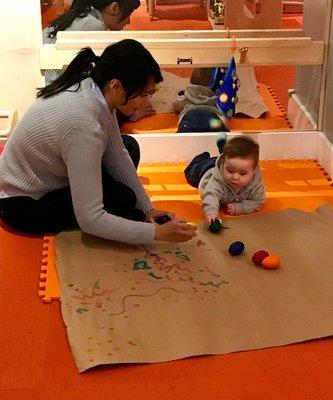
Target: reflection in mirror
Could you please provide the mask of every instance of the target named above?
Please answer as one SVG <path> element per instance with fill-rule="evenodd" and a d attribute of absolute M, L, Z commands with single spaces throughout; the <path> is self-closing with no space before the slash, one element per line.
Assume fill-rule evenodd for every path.
<path fill-rule="evenodd" d="M 130 24 L 125 27 L 126 30 L 168 30 L 191 29 L 199 30 L 212 29 L 224 29 L 227 27 L 230 29 L 264 29 L 263 23 L 268 28 L 273 28 L 272 24 L 278 24 L 280 28 L 288 29 L 296 26 L 300 28 L 302 24 L 303 6 L 303 0 L 203 0 L 147 0 L 147 5 L 142 1 L 139 8 L 132 14 Z M 47 27 L 49 23 L 69 9 L 73 0 L 40 0 L 41 4 L 42 20 L 42 24 L 43 28 Z M 150 19 L 148 6 L 153 2 L 155 9 L 154 18 Z M 248 24 L 255 25 L 250 28 Z M 234 27 L 240 24 L 240 28 Z M 273 22 L 278 18 L 277 22 Z"/>
<path fill-rule="evenodd" d="M 181 2 L 170 0 L 154 0 L 155 12 L 153 19 L 149 13 L 152 9 L 143 4 L 131 14 L 130 23 L 123 27 L 125 31 L 162 30 L 222 30 L 227 28 L 234 29 L 269 29 L 273 28 L 296 29 L 302 29 L 303 11 L 303 1 L 261 0 L 212 0 L 204 4 L 198 1 L 189 2 L 185 0 Z M 237 65 L 237 73 L 239 77 L 240 85 L 235 115 L 231 118 L 227 118 L 227 126 L 233 131 L 269 131 L 316 129 L 316 115 L 311 115 L 299 105 L 294 94 L 296 66 L 260 66 L 250 67 Z M 179 68 L 163 69 L 164 80 L 159 92 L 150 98 L 150 103 L 144 106 L 154 110 L 156 114 L 144 116 L 136 121 L 125 122 L 122 127 L 123 132 L 176 132 L 183 115 L 181 110 L 177 110 L 172 104 L 180 97 L 179 93 L 184 93 L 187 97 L 187 91 L 191 86 L 192 68 Z M 58 0 L 44 0 L 42 4 L 42 19 L 44 28 L 55 18 L 68 10 L 71 5 L 71 1 Z M 312 77 L 314 87 L 320 80 L 320 67 Z"/>
<path fill-rule="evenodd" d="M 265 66 L 251 67 L 237 66 L 237 72 L 240 84 L 235 114 L 232 118 L 227 118 L 227 123 L 223 122 L 231 131 L 256 132 L 263 131 L 289 131 L 312 130 L 316 129 L 316 123 L 313 117 L 298 104 L 297 97 L 293 92 L 295 85 L 295 76 L 296 66 L 279 66 L 269 67 Z M 164 81 L 160 85 L 160 90 L 150 98 L 150 103 L 156 114 L 137 121 L 124 123 L 121 130 L 125 133 L 176 133 L 179 129 L 179 125 L 184 114 L 184 108 L 209 109 L 214 107 L 208 98 L 214 94 L 207 95 L 207 87 L 199 89 L 199 87 L 190 83 L 193 76 L 193 69 L 183 68 L 170 68 L 163 70 Z M 320 70 L 317 75 L 313 77 L 313 86 L 320 81 Z M 210 128 L 201 131 L 216 131 L 214 124 Z M 196 81 L 196 85 L 200 82 Z"/>

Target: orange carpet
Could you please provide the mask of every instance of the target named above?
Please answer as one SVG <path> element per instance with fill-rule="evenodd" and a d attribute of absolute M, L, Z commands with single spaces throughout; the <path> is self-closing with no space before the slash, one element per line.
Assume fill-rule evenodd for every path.
<path fill-rule="evenodd" d="M 61 319 L 59 302 L 43 303 L 38 297 L 38 282 L 42 245 L 42 238 L 23 236 L 9 231 L 3 225 L 0 229 L 1 279 L 0 293 L 1 327 L 0 331 L 1 351 L 0 398 L 6 400 L 77 400 L 122 399 L 141 400 L 185 399 L 270 400 L 331 400 L 333 395 L 332 383 L 333 379 L 333 339 L 329 338 L 276 348 L 217 356 L 196 357 L 161 364 L 100 367 L 82 375 L 78 375 L 67 341 L 65 328 Z M 333 188 L 321 169 L 312 161 L 262 162 L 264 177 L 268 187 L 269 200 L 264 210 L 279 210 L 289 206 L 312 210 L 324 202 L 333 203 Z M 182 171 L 183 165 L 174 166 L 160 165 L 153 169 L 149 166 L 141 166 L 140 172 L 157 207 L 166 207 L 194 221 L 202 217 L 198 200 L 177 201 L 177 196 L 197 195 L 195 191 L 185 186 Z"/>
<path fill-rule="evenodd" d="M 197 4 L 185 4 L 180 2 L 178 5 L 157 5 L 156 8 L 155 15 L 157 19 L 156 21 L 151 21 L 146 10 L 145 4 L 143 4 L 136 10 L 134 12 L 131 17 L 131 23 L 123 29 L 128 30 L 206 30 L 211 30 L 211 25 L 206 16 L 206 11 L 205 7 L 201 7 Z"/>

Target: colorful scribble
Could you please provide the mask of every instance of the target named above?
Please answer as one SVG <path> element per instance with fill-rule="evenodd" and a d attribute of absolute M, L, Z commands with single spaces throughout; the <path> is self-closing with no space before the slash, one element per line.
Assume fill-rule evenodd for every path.
<path fill-rule="evenodd" d="M 211 286 L 218 287 L 222 284 L 228 284 L 229 282 L 222 280 L 221 281 L 216 283 L 212 281 L 206 282 L 199 282 L 200 285 L 207 286 Z"/>
<path fill-rule="evenodd" d="M 156 275 L 152 272 L 151 271 L 148 275 L 154 278 L 154 279 L 158 279 L 159 280 L 163 278 L 161 277 Z"/>
<path fill-rule="evenodd" d="M 178 290 L 174 288 L 168 287 L 162 287 L 152 293 L 144 295 L 145 294 L 132 294 L 124 296 L 121 301 L 122 306 L 122 310 L 120 312 L 116 313 L 111 313 L 107 315 L 114 316 L 118 316 L 124 314 L 126 311 L 126 300 L 132 297 L 138 297 L 143 298 L 148 297 L 152 297 L 160 292 L 160 291 L 165 290 L 169 290 L 180 293 L 185 293 L 182 291 Z"/>
<path fill-rule="evenodd" d="M 92 299 L 96 297 L 105 296 L 105 295 L 110 293 L 110 291 L 108 290 L 102 290 L 100 287 L 99 283 L 100 279 L 93 283 L 90 294 L 82 294 L 81 296 L 77 295 L 71 296 L 74 298 L 82 301 L 88 299 Z"/>
<path fill-rule="evenodd" d="M 80 308 L 76 309 L 76 311 L 78 314 L 82 314 L 89 311 L 89 309 L 83 308 Z"/>
<path fill-rule="evenodd" d="M 190 261 L 190 258 L 180 250 L 177 249 L 176 253 L 175 251 L 175 255 L 179 258 L 183 260 Z"/>
<path fill-rule="evenodd" d="M 133 270 L 147 270 L 151 269 L 151 268 L 147 262 L 142 260 L 138 260 L 133 263 Z"/>

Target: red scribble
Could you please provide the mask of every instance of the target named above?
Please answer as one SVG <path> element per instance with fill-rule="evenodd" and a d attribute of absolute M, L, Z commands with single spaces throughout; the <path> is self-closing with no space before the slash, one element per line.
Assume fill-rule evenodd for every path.
<path fill-rule="evenodd" d="M 133 294 L 127 295 L 123 298 L 121 302 L 123 308 L 121 312 L 117 313 L 111 313 L 107 315 L 112 316 L 117 316 L 122 314 L 126 312 L 126 307 L 125 300 L 131 297 L 140 297 L 142 298 L 147 297 L 151 297 L 155 295 L 161 291 L 162 290 L 171 290 L 179 293 L 183 293 L 185 292 L 169 287 L 161 287 L 156 291 L 150 294 L 146 295 L 142 295 L 136 294 L 138 295 Z"/>
<path fill-rule="evenodd" d="M 205 269 L 215 277 L 220 277 L 221 275 L 214 272 L 209 269 L 208 266 L 205 265 L 205 267 L 204 265 Z"/>
<path fill-rule="evenodd" d="M 127 281 L 122 284 L 116 288 L 111 290 L 102 290 L 101 292 L 97 293 L 95 289 L 95 286 L 98 281 L 96 281 L 93 285 L 91 292 L 91 294 L 82 294 L 81 296 L 75 295 L 71 296 L 75 299 L 82 301 L 86 299 L 93 299 L 94 297 L 103 296 L 114 293 L 118 290 L 127 285 L 131 282 L 138 284 L 141 283 L 137 281 L 147 281 L 151 283 L 157 282 L 146 278 L 136 278 Z"/>

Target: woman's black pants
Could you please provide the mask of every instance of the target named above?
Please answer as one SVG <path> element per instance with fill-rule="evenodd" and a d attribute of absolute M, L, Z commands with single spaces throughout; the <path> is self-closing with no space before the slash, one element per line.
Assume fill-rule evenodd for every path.
<path fill-rule="evenodd" d="M 53 234 L 65 230 L 78 228 L 78 224 L 74 212 L 70 189 L 68 186 L 48 193 L 37 200 L 27 196 L 19 196 L 0 199 L 0 217 L 10 226 L 25 233 L 38 234 Z M 109 213 L 132 220 L 141 221 L 145 221 L 146 215 L 140 210 L 135 208 L 137 200 L 136 195 L 133 190 L 122 183 L 114 180 L 108 173 L 105 167 L 102 164 L 102 177 L 104 209 Z M 136 168 L 137 168 L 140 158 L 140 150 L 137 142 L 132 136 L 122 135 L 123 141 Z"/>

